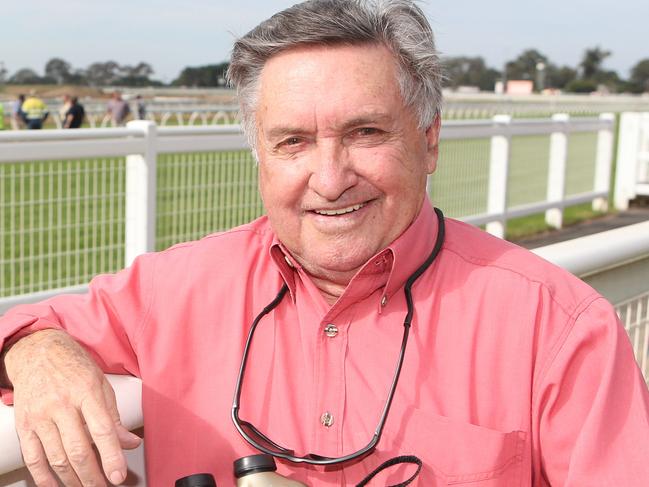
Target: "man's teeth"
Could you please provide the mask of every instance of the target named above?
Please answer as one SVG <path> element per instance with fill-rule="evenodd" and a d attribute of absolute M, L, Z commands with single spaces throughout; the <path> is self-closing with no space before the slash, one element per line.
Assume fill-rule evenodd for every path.
<path fill-rule="evenodd" d="M 327 216 L 335 216 L 353 212 L 358 210 L 365 206 L 364 204 L 359 204 L 350 207 L 336 210 L 315 210 L 315 213 Z"/>

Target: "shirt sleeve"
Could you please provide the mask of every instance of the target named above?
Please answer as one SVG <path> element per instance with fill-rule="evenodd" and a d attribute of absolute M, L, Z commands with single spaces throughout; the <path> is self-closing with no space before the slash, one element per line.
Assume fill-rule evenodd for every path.
<path fill-rule="evenodd" d="M 115 274 L 97 276 L 90 282 L 88 293 L 81 295 L 60 295 L 38 303 L 15 306 L 0 318 L 0 349 L 16 340 L 36 331 L 47 329 L 63 329 L 80 342 L 90 353 L 104 371 L 108 373 L 139 375 L 140 371 L 137 359 L 137 343 L 138 335 L 147 318 L 149 304 L 152 299 L 152 282 L 154 278 L 156 254 L 146 254 L 137 258 L 131 266 Z M 6 404 L 12 400 L 11 390 L 0 389 L 1 398 Z"/>
<path fill-rule="evenodd" d="M 568 486 L 603 485 L 634 487 L 646 486 L 649 482 L 649 395 L 646 384 L 636 363 L 628 337 L 610 304 L 600 297 L 578 315 L 535 390 L 533 405 L 534 456 L 540 464 L 544 481 L 553 486 Z"/>

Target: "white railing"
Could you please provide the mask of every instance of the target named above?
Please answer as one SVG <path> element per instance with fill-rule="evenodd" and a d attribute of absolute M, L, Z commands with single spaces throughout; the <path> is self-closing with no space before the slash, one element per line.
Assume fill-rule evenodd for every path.
<path fill-rule="evenodd" d="M 115 271 L 131 262 L 136 255 L 243 223 L 264 213 L 256 188 L 256 168 L 238 126 L 159 127 L 148 121 L 134 121 L 125 128 L 60 131 L 16 131 L 0 133 L 0 244 L 0 311 L 22 295 L 83 284 L 97 273 Z M 485 224 L 489 232 L 503 237 L 507 219 L 544 212 L 549 225 L 561 227 L 563 207 L 590 201 L 598 210 L 606 207 L 609 187 L 614 123 L 613 116 L 606 113 L 598 118 L 570 119 L 565 115 L 555 115 L 551 120 L 513 120 L 507 116 L 498 116 L 491 120 L 446 122 L 442 128 L 438 171 L 429 181 L 430 198 L 449 215 L 477 225 Z"/>
<path fill-rule="evenodd" d="M 160 126 L 186 126 L 227 125 L 236 124 L 238 120 L 238 112 L 237 108 L 233 106 L 229 107 L 219 105 L 217 106 L 200 106 L 175 108 L 159 107 L 147 107 L 146 112 L 146 120 L 151 121 Z M 110 116 L 106 114 L 106 109 L 87 110 L 85 120 L 91 128 L 106 128 L 112 126 L 112 120 Z M 63 120 L 58 112 L 53 112 L 51 116 L 57 128 L 63 128 Z M 131 113 L 136 114 L 133 108 Z"/>
<path fill-rule="evenodd" d="M 629 113 L 621 114 L 620 123 L 617 162 L 617 170 L 614 195 L 615 207 L 619 209 L 627 209 L 630 201 L 640 195 L 649 196 L 649 112 L 643 113 Z"/>
<path fill-rule="evenodd" d="M 610 114 L 603 114 L 597 119 L 579 119 L 571 120 L 567 114 L 555 114 L 551 121 L 541 120 L 514 120 L 508 115 L 498 115 L 490 122 L 456 122 L 445 125 L 442 130 L 442 140 L 490 137 L 491 142 L 486 212 L 476 214 L 459 216 L 463 220 L 476 225 L 486 224 L 487 231 L 502 238 L 505 232 L 506 219 L 546 212 L 546 221 L 551 227 L 562 228 L 562 209 L 568 206 L 591 201 L 594 209 L 606 210 L 610 182 L 613 141 L 614 116 Z M 542 200 L 513 206 L 508 202 L 508 193 L 512 137 L 519 136 L 550 135 L 546 198 Z M 590 190 L 570 195 L 566 195 L 566 181 L 568 157 L 568 140 L 571 133 L 598 132 L 592 185 Z"/>
<path fill-rule="evenodd" d="M 646 278 L 649 265 L 649 222 L 638 224 L 536 249 L 535 253 L 574 273 L 593 285 L 616 305 L 616 309 L 629 335 L 638 362 L 645 377 L 649 382 L 649 282 Z M 28 472 L 24 469 L 14 428 L 13 411 L 8 407 L 0 405 L 0 457 L 0 487 L 27 487 Z M 141 391 L 139 380 L 130 377 L 110 376 L 110 380 L 116 390 L 117 399 L 123 423 L 132 430 L 144 424 L 140 405 Z M 135 471 L 140 479 L 144 479 L 142 449 L 130 454 L 128 460 L 130 469 Z M 146 486 L 145 479 L 128 484 Z"/>

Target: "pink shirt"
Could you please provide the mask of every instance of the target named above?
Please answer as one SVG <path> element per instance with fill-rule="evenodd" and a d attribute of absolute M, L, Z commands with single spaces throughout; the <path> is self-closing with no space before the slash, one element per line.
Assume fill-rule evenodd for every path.
<path fill-rule="evenodd" d="M 142 377 L 149 485 L 172 486 L 175 479 L 195 472 L 213 472 L 219 486 L 233 485 L 232 460 L 255 452 L 238 434 L 229 418 L 234 388 L 246 335 L 253 319 L 286 282 L 291 294 L 260 324 L 254 340 L 242 397 L 241 415 L 282 445 L 301 452 L 337 456 L 354 451 L 367 444 L 376 426 L 396 364 L 406 313 L 402 284 L 432 250 L 438 225 L 428 202 L 413 225 L 389 247 L 369 261 L 330 308 L 312 282 L 277 241 L 265 217 L 231 231 L 138 258 L 131 267 L 115 275 L 94 278 L 89 295 L 56 297 L 42 304 L 17 307 L 0 321 L 1 337 L 7 337 L 24 328 L 64 327 L 91 349 L 106 371 L 133 374 Z M 322 468 L 280 462 L 279 472 L 313 486 L 354 485 L 383 461 L 396 455 L 413 454 L 424 460 L 424 470 L 412 485 L 523 486 L 649 486 L 649 396 L 626 335 L 609 304 L 584 283 L 528 252 L 457 221 L 446 220 L 447 236 L 441 255 L 413 286 L 415 313 L 401 377 L 383 435 L 374 454 L 349 466 Z M 373 485 L 392 485 L 407 478 L 413 467 L 397 467 L 379 476 Z M 320 423 L 325 411 L 334 418 L 329 428 Z M 323 332 L 328 324 L 336 325 L 335 337 Z"/>

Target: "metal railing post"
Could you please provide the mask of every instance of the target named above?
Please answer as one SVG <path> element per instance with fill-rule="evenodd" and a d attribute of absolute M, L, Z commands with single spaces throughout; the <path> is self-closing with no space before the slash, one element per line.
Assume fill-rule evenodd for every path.
<path fill-rule="evenodd" d="M 616 209 L 620 210 L 624 210 L 628 209 L 629 201 L 636 197 L 635 185 L 636 181 L 637 162 L 639 139 L 640 121 L 641 113 L 626 112 L 621 115 L 620 120 L 616 172 L 614 194 L 614 204 Z"/>
<path fill-rule="evenodd" d="M 126 211 L 125 226 L 125 265 L 129 266 L 138 255 L 155 250 L 156 222 L 156 174 L 157 152 L 156 142 L 157 136 L 157 127 L 153 122 L 140 120 L 127 123 L 127 128 L 142 130 L 145 140 L 145 149 L 143 153 L 126 156 L 126 200 L 125 207 Z"/>
<path fill-rule="evenodd" d="M 610 128 L 604 129 L 598 131 L 594 187 L 594 191 L 599 192 L 609 192 L 611 185 L 611 167 L 613 151 L 614 126 L 615 116 L 613 113 L 604 113 L 599 116 L 600 120 L 605 121 L 610 123 Z M 608 210 L 608 197 L 597 197 L 592 204 L 593 211 L 600 211 L 604 212 Z"/>
<path fill-rule="evenodd" d="M 486 232 L 504 239 L 505 233 L 507 202 L 507 190 L 510 149 L 510 143 L 509 126 L 511 123 L 511 115 L 495 115 L 492 120 L 501 133 L 491 137 L 490 157 L 487 210 L 488 215 L 497 215 L 499 219 L 491 221 L 486 224 Z"/>
<path fill-rule="evenodd" d="M 560 130 L 556 131 L 551 134 L 550 147 L 550 154 L 548 174 L 547 201 L 561 203 L 565 196 L 565 183 L 568 142 L 567 132 L 569 119 L 569 115 L 564 113 L 561 113 L 552 115 L 552 120 L 561 126 Z M 548 209 L 545 213 L 545 220 L 548 225 L 554 228 L 561 228 L 563 217 L 563 207 L 560 205 L 555 208 Z"/>

